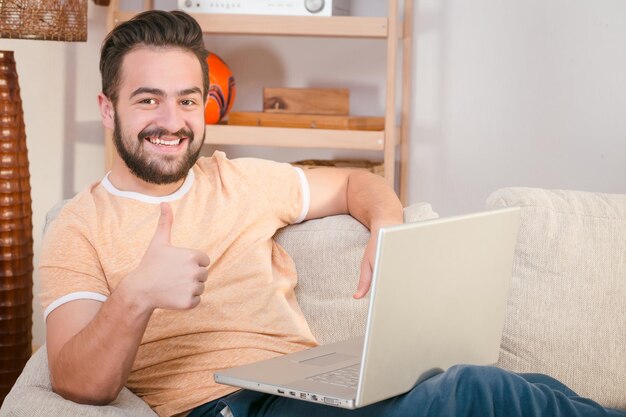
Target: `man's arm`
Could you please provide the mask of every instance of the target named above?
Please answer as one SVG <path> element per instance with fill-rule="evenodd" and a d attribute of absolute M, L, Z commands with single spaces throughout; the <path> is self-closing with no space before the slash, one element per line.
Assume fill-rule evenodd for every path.
<path fill-rule="evenodd" d="M 361 266 L 360 278 L 354 298 L 360 299 L 366 295 L 370 287 L 377 240 L 380 227 L 388 225 L 399 224 L 403 222 L 402 206 L 393 189 L 389 187 L 383 178 L 365 171 L 356 170 L 325 168 L 305 170 L 310 189 L 310 206 L 306 219 L 318 218 L 338 214 L 350 214 L 371 230 L 371 236 L 366 248 Z"/>
<path fill-rule="evenodd" d="M 207 254 L 196 250 L 175 247 L 170 244 L 170 235 L 173 218 L 171 207 L 163 202 L 158 226 L 153 238 L 137 269 L 124 278 L 104 303 L 90 300 L 77 300 L 64 304 L 50 313 L 46 322 L 48 356 L 53 390 L 63 397 L 79 403 L 94 404 L 107 404 L 115 399 L 126 382 L 149 319 L 156 308 L 175 309 L 191 309 L 198 305 L 208 274 L 209 259 Z"/>
<path fill-rule="evenodd" d="M 74 402 L 97 405 L 105 405 L 114 400 L 126 382 L 140 342 L 152 312 L 133 302 L 131 296 L 121 289 L 113 292 L 105 303 L 92 300 L 76 300 L 60 306 L 51 313 L 46 321 L 48 358 L 53 389 L 59 395 Z"/>

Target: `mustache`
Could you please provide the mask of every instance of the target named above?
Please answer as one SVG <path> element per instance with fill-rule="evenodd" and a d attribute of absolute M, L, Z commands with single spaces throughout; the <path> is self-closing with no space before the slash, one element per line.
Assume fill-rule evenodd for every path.
<path fill-rule="evenodd" d="M 149 137 L 154 137 L 159 138 L 163 136 L 174 136 L 180 138 L 189 138 L 190 142 L 194 140 L 194 135 L 192 131 L 186 128 L 182 128 L 177 131 L 173 133 L 166 129 L 158 126 L 148 127 L 139 132 L 138 137 L 141 141 Z"/>

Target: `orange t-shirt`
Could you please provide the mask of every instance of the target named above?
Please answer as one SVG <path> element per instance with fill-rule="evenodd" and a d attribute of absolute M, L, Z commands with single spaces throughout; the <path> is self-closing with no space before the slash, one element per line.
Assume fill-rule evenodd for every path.
<path fill-rule="evenodd" d="M 304 174 L 290 165 L 250 158 L 230 160 L 218 151 L 212 157 L 199 159 L 179 190 L 167 197 L 153 197 L 117 190 L 106 178 L 83 191 L 65 205 L 46 233 L 39 265 L 42 287 L 40 298 L 46 316 L 59 305 L 77 299 L 94 299 L 104 302 L 124 277 L 138 266 L 155 231 L 160 213 L 159 202 L 168 201 L 173 210 L 172 245 L 205 250 L 211 259 L 204 293 L 198 306 L 191 310 L 180 311 L 157 309 L 152 316 L 142 340 L 127 385 L 161 416 L 175 415 L 234 391 L 232 387 L 216 384 L 213 380 L 214 371 L 297 351 L 316 344 L 294 295 L 297 276 L 293 260 L 272 238 L 277 229 L 303 219 L 308 208 L 308 186 Z"/>

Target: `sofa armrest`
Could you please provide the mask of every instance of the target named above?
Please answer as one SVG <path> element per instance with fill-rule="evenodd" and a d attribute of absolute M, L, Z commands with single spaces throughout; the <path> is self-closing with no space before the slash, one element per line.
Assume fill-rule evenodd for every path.
<path fill-rule="evenodd" d="M 34 353 L 27 363 L 22 373 L 5 399 L 0 410 L 0 417 L 16 417 L 35 416 L 58 417 L 76 416 L 87 417 L 158 417 L 147 404 L 124 387 L 114 402 L 105 406 L 95 406 L 79 404 L 64 399 L 52 391 L 49 373 L 46 348 L 44 346 Z"/>

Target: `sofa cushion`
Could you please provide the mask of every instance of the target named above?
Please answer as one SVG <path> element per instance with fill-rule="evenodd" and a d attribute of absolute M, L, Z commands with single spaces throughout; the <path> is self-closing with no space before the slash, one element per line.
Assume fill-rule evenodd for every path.
<path fill-rule="evenodd" d="M 45 346 L 34 353 L 26 365 L 24 370 L 5 399 L 0 413 L 0 417 L 30 417 L 35 416 L 58 417 L 76 416 L 87 417 L 102 417 L 106 416 L 125 417 L 153 417 L 157 416 L 146 403 L 133 394 L 125 387 L 114 402 L 105 406 L 95 406 L 78 404 L 64 399 L 52 391 L 48 368 L 47 354 Z"/>
<path fill-rule="evenodd" d="M 294 259 L 299 275 L 298 298 L 315 334 L 321 342 L 345 338 L 363 334 L 367 310 L 367 300 L 355 301 L 351 296 L 356 288 L 360 263 L 369 233 L 360 223 L 349 216 L 333 216 L 322 219 L 309 221 L 282 229 L 276 236 L 278 242 L 286 248 Z M 44 346 L 33 355 L 5 400 L 0 411 L 0 417 L 48 416 L 53 417 L 77 416 L 94 417 L 106 416 L 125 417 L 156 417 L 155 413 L 139 398 L 124 388 L 114 403 L 102 407 L 81 405 L 66 400 L 53 392 L 50 383 L 46 350 Z M 406 223 L 438 217 L 428 204 L 421 203 L 405 208 L 404 215 Z M 48 223 L 54 219 L 64 202 L 52 208 L 47 217 Z"/>
<path fill-rule="evenodd" d="M 369 238 L 369 232 L 361 223 L 349 216 L 343 215 L 308 221 L 282 229 L 276 236 L 276 241 L 283 246 L 294 260 L 298 274 L 297 298 L 312 331 L 320 344 L 346 339 L 364 334 L 368 309 L 369 297 L 356 301 L 352 296 L 356 290 L 360 272 L 360 265 L 365 247 Z M 437 216 L 428 203 L 418 203 L 404 209 L 404 222 L 412 222 L 436 218 Z"/>
<path fill-rule="evenodd" d="M 520 188 L 501 189 L 490 196 L 487 203 L 489 207 L 521 206 L 521 219 L 513 269 L 513 277 L 499 361 L 501 367 L 520 372 L 537 372 L 550 375 L 566 383 L 580 395 L 591 398 L 609 407 L 626 409 L 626 195 Z"/>

